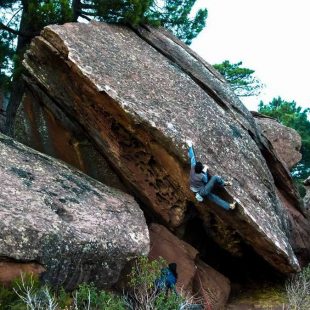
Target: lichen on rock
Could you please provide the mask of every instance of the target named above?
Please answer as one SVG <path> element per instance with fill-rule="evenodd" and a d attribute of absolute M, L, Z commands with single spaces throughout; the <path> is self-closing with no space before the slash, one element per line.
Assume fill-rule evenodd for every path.
<path fill-rule="evenodd" d="M 92 281 L 99 287 L 109 287 L 116 282 L 121 271 L 128 260 L 137 256 L 147 254 L 149 250 L 149 234 L 143 214 L 133 197 L 118 190 L 106 186 L 61 162 L 39 153 L 5 136 L 0 134 L 0 182 L 1 186 L 0 199 L 0 257 L 10 260 L 12 269 L 15 261 L 18 269 L 20 262 L 35 262 L 44 268 L 43 278 L 54 285 L 61 285 L 68 289 L 72 289 L 82 282 Z"/>

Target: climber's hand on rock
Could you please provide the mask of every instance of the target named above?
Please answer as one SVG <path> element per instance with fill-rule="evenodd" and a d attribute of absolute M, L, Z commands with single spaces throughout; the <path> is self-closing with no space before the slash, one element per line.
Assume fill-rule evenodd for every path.
<path fill-rule="evenodd" d="M 187 138 L 186 143 L 188 146 L 188 147 L 192 147 L 193 145 L 193 144 L 192 140 L 188 139 Z"/>
<path fill-rule="evenodd" d="M 209 169 L 209 167 L 208 166 L 204 164 L 203 167 L 203 172 L 206 173 Z"/>

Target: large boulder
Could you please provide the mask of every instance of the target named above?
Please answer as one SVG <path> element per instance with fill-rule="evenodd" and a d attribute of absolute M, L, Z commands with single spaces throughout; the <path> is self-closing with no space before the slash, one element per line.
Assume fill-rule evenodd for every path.
<path fill-rule="evenodd" d="M 288 216 L 289 209 L 285 207 L 279 197 L 278 191 L 295 211 L 300 213 L 298 195 L 288 172 L 276 155 L 272 146 L 260 133 L 251 114 L 234 94 L 219 74 L 179 41 L 166 32 L 149 28 L 139 28 L 134 31 L 128 28 L 100 23 L 80 24 L 73 23 L 62 26 L 50 26 L 45 28 L 40 36 L 34 39 L 25 57 L 24 65 L 27 72 L 27 87 L 33 92 L 39 89 L 52 99 L 49 104 L 62 110 L 71 119 L 80 125 L 113 167 L 127 187 L 140 201 L 169 227 L 174 230 L 184 223 L 185 215 L 189 203 L 196 203 L 188 187 L 188 175 L 189 169 L 185 139 L 191 137 L 200 160 L 209 164 L 211 173 L 221 175 L 234 180 L 231 189 L 218 192 L 230 202 L 234 197 L 240 201 L 237 212 L 225 212 L 208 201 L 196 206 L 202 219 L 207 223 L 211 213 L 220 218 L 222 223 L 232 229 L 261 256 L 281 272 L 288 273 L 299 270 L 299 265 L 290 243 L 291 228 L 295 225 Z"/>
<path fill-rule="evenodd" d="M 21 263 L 34 263 L 46 269 L 42 277 L 55 285 L 62 285 L 70 290 L 83 281 L 92 281 L 99 287 L 109 287 L 117 281 L 120 272 L 127 261 L 139 255 L 147 254 L 149 250 L 149 235 L 143 214 L 134 198 L 113 188 L 108 187 L 56 160 L 32 150 L 25 146 L 5 136 L 0 134 L 0 182 L 1 186 L 0 199 L 0 253 L 1 261 L 9 262 L 12 275 L 16 275 L 16 270 L 31 269 L 30 267 L 22 267 Z"/>
<path fill-rule="evenodd" d="M 283 125 L 273 118 L 267 117 L 257 112 L 253 112 L 256 121 L 263 133 L 272 144 L 275 150 L 277 155 L 286 165 L 289 170 L 294 166 L 301 160 L 302 156 L 300 152 L 302 143 L 301 142 L 301 138 L 297 131 L 292 128 Z"/>

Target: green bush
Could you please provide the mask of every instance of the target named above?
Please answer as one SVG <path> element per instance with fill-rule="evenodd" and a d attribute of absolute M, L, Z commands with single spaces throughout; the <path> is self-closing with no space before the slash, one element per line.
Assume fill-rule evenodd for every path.
<path fill-rule="evenodd" d="M 11 289 L 7 288 L 3 286 L 0 286 L 0 309 L 3 310 L 9 310 L 14 305 L 18 302 L 19 302 L 18 297 L 15 292 Z"/>
<path fill-rule="evenodd" d="M 154 302 L 155 308 L 156 309 L 175 310 L 179 310 L 181 306 L 182 305 L 186 303 L 184 298 L 174 292 L 171 292 L 168 296 L 165 292 L 161 292 L 157 294 L 157 295 Z"/>
<path fill-rule="evenodd" d="M 92 284 L 81 284 L 72 294 L 68 293 L 62 288 L 56 293 L 51 288 L 46 285 L 40 285 L 39 281 L 30 275 L 23 275 L 15 281 L 14 281 L 11 288 L 0 287 L 0 310 L 38 310 L 47 309 L 51 310 L 70 309 L 78 309 L 82 310 L 86 309 L 99 310 L 125 310 L 125 304 L 122 297 L 120 297 L 109 292 L 99 290 Z"/>
<path fill-rule="evenodd" d="M 61 288 L 56 292 L 47 285 L 41 285 L 38 280 L 29 275 L 23 275 L 13 283 L 11 288 L 0 287 L 0 310 L 40 310 L 44 309 L 55 310 L 82 310 L 86 309 L 97 310 L 145 310 L 149 309 L 160 310 L 171 310 L 188 309 L 191 303 L 189 299 L 182 296 L 173 291 L 158 291 L 155 286 L 155 281 L 160 275 L 162 269 L 168 265 L 162 258 L 151 261 L 144 256 L 137 259 L 129 275 L 129 289 L 121 296 L 105 291 L 97 289 L 93 283 L 89 284 L 83 283 L 74 291 L 70 293 Z"/>
<path fill-rule="evenodd" d="M 3 310 L 23 310 L 27 309 L 24 302 L 19 298 L 18 293 L 19 289 L 23 284 L 28 286 L 32 285 L 37 288 L 40 286 L 39 279 L 35 278 L 30 274 L 25 273 L 20 277 L 16 278 L 12 283 L 10 288 L 4 287 L 5 286 L 0 286 L 0 309 Z"/>
<path fill-rule="evenodd" d="M 291 310 L 310 310 L 310 264 L 300 272 L 292 276 L 291 278 L 287 280 L 286 285 L 286 290 L 288 301 L 288 308 Z"/>
<path fill-rule="evenodd" d="M 105 291 L 101 291 L 96 288 L 93 283 L 88 284 L 82 283 L 78 288 L 73 294 L 73 298 L 78 306 L 79 309 L 85 309 L 108 310 L 126 310 L 124 302 L 121 297 L 119 297 L 109 292 Z"/>
<path fill-rule="evenodd" d="M 193 296 L 183 296 L 175 291 L 158 291 L 155 285 L 155 281 L 160 277 L 162 268 L 167 267 L 168 263 L 162 258 L 150 261 L 147 257 L 143 256 L 138 258 L 129 275 L 130 281 L 129 280 L 130 288 L 125 298 L 128 309 L 133 310 L 137 309 L 142 310 L 154 309 L 155 310 L 169 310 L 190 309 L 193 301 Z M 202 305 L 200 309 L 203 309 Z"/>
<path fill-rule="evenodd" d="M 161 270 L 163 268 L 168 264 L 162 257 L 156 260 L 150 260 L 145 256 L 140 256 L 135 262 L 134 266 L 133 266 L 129 275 L 129 283 L 131 287 L 137 287 L 142 285 L 146 285 L 150 289 L 154 288 L 154 284 L 156 279 L 160 276 Z"/>

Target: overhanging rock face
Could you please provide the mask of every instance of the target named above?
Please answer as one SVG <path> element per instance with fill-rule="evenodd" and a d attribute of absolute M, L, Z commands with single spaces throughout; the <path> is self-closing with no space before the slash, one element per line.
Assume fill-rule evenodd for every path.
<path fill-rule="evenodd" d="M 123 267 L 129 260 L 138 256 L 147 254 L 149 250 L 149 233 L 143 214 L 133 197 L 98 182 L 56 160 L 32 150 L 17 142 L 5 136 L 0 134 L 0 182 L 1 186 L 0 197 L 0 263 L 8 261 L 11 265 L 12 272 L 20 267 L 21 263 L 33 264 L 46 270 L 44 275 L 45 279 L 57 286 L 62 286 L 68 289 L 73 289 L 82 282 L 92 281 L 99 287 L 110 287 L 116 282 Z"/>
<path fill-rule="evenodd" d="M 220 194 L 230 201 L 234 196 L 240 200 L 240 206 L 234 213 L 221 210 L 208 202 L 197 206 L 202 218 L 207 218 L 210 211 L 218 215 L 264 258 L 281 272 L 287 273 L 298 270 L 299 266 L 286 234 L 287 215 L 276 193 L 276 187 L 284 193 L 292 205 L 297 205 L 297 197 L 287 172 L 275 155 L 271 147 L 261 136 L 251 115 L 216 72 L 185 46 L 165 32 L 149 29 L 138 29 L 134 31 L 127 28 L 99 23 L 86 24 L 70 24 L 46 27 L 40 37 L 35 38 L 25 58 L 24 65 L 28 72 L 27 85 L 33 92 L 38 87 L 51 98 L 51 102 L 59 107 L 71 118 L 78 122 L 100 149 L 133 193 L 172 229 L 182 224 L 187 206 L 194 198 L 188 187 L 188 174 L 189 170 L 185 138 L 192 138 L 199 159 L 211 166 L 211 173 L 221 175 L 234 181 L 232 188 Z"/>

